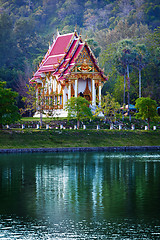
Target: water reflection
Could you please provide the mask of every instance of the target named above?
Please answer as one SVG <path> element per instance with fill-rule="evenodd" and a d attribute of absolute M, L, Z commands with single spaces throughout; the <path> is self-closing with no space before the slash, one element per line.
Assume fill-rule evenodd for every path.
<path fill-rule="evenodd" d="M 91 152 L 88 153 L 24 154 L 0 155 L 0 217 L 1 221 L 0 228 L 0 237 L 7 237 L 16 239 L 28 236 L 32 239 L 39 239 L 43 236 L 50 237 L 54 239 L 107 239 L 125 239 L 132 235 L 136 237 L 141 233 L 141 239 L 156 239 L 160 230 L 160 196 L 159 192 L 160 188 L 160 152 L 136 153 L 95 153 Z"/>

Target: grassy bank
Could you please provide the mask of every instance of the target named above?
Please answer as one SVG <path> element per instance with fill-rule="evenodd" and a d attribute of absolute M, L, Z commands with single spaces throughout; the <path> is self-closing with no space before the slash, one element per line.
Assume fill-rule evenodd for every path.
<path fill-rule="evenodd" d="M 72 147 L 104 147 L 111 146 L 115 147 L 120 146 L 160 146 L 160 130 L 152 131 L 134 130 L 136 131 L 128 130 L 121 130 L 123 131 L 115 130 L 54 130 L 40 130 L 27 129 L 23 130 L 0 130 L 0 149 L 15 148 L 37 148 Z"/>

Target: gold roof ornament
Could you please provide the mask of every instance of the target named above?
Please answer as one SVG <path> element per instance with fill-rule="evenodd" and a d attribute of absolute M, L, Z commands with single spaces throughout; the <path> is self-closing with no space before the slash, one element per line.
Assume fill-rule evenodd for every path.
<path fill-rule="evenodd" d="M 74 30 L 76 33 L 77 29 L 77 23 L 75 26 L 75 30 Z"/>
<path fill-rule="evenodd" d="M 86 43 L 88 37 L 86 33 L 85 40 Z"/>
<path fill-rule="evenodd" d="M 84 59 L 84 61 L 80 67 L 78 67 L 78 70 L 82 72 L 90 72 L 92 69 L 92 67 L 87 64 L 86 59 Z"/>
<path fill-rule="evenodd" d="M 58 28 L 57 29 L 57 36 L 61 35 L 60 34 Z"/>

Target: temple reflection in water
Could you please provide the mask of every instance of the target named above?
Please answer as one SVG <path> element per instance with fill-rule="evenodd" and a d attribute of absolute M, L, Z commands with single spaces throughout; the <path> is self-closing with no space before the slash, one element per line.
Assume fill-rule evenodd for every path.
<path fill-rule="evenodd" d="M 160 222 L 160 197 L 159 193 L 160 185 L 160 152 L 136 152 L 118 153 L 96 152 L 89 152 L 87 153 L 77 153 L 21 154 L 2 154 L 0 160 L 0 218 L 2 235 L 8 239 L 15 239 L 16 235 L 22 239 L 26 239 L 26 236 L 32 239 L 108 239 L 146 239 L 152 239 L 153 236 L 159 236 Z"/>
<path fill-rule="evenodd" d="M 152 161 L 152 155 L 146 155 L 146 158 L 140 154 L 133 155 L 131 154 L 115 154 L 83 153 L 77 154 L 58 154 L 55 161 L 52 155 L 44 156 L 43 163 L 37 164 L 35 169 L 36 197 L 36 203 L 37 213 L 44 212 L 49 215 L 53 213 L 57 215 L 57 217 L 64 213 L 64 211 L 74 215 L 78 214 L 82 211 L 86 218 L 96 217 L 97 214 L 102 214 L 102 217 L 109 217 L 118 213 L 123 216 L 130 214 L 136 214 L 136 211 L 143 211 L 150 200 L 147 203 L 146 196 L 150 195 L 153 197 L 152 201 L 154 201 L 154 189 L 158 187 L 160 183 L 155 184 L 155 179 L 160 177 L 159 166 L 159 159 Z M 152 187 L 148 191 L 148 184 Z"/>

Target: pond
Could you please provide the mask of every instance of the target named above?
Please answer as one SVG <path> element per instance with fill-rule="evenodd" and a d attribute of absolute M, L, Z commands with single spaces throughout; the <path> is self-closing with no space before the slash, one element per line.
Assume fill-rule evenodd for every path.
<path fill-rule="evenodd" d="M 153 152 L 116 152 L 56 153 L 12 154 L 0 154 L 0 239 L 88 239 L 160 239 L 160 152 L 157 151 Z"/>

